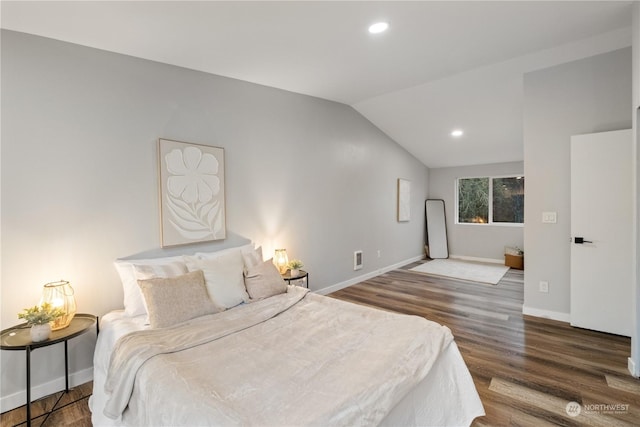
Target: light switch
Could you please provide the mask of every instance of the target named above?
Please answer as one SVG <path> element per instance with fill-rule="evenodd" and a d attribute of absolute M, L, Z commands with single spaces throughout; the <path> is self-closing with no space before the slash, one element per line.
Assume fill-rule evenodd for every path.
<path fill-rule="evenodd" d="M 555 212 L 543 212 L 542 215 L 542 222 L 545 223 L 557 223 L 557 213 Z"/>

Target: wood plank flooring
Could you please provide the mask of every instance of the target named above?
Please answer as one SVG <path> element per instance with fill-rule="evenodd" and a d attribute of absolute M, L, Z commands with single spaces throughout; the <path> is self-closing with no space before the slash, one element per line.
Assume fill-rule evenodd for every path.
<path fill-rule="evenodd" d="M 458 346 L 471 373 L 486 411 L 487 415 L 474 421 L 473 426 L 577 426 L 581 425 L 602 426 L 640 426 L 640 382 L 629 375 L 627 369 L 627 358 L 630 353 L 630 338 L 574 328 L 564 323 L 522 315 L 523 291 L 523 272 L 511 269 L 496 286 L 426 275 L 407 270 L 418 262 L 333 293 L 329 296 L 343 300 L 408 314 L 419 315 L 447 326 L 452 330 Z M 581 404 L 581 413 L 574 417 L 567 415 L 566 407 L 571 401 Z"/>
<path fill-rule="evenodd" d="M 32 427 L 56 427 L 60 426 L 91 427 L 91 414 L 88 407 L 88 399 L 92 392 L 93 386 L 92 380 L 69 391 L 69 393 L 59 392 L 39 400 L 32 402 L 31 409 L 32 423 Z M 11 411 L 0 414 L 0 426 L 5 427 L 26 426 L 26 406 L 22 406 Z M 63 394 L 56 408 L 60 407 L 47 418 L 44 414 L 51 410 L 56 401 Z"/>
<path fill-rule="evenodd" d="M 331 297 L 388 310 L 421 316 L 448 326 L 452 331 L 462 354 L 470 370 L 485 408 L 487 415 L 474 421 L 473 426 L 640 426 L 640 382 L 628 375 L 626 366 L 631 344 L 628 338 L 573 328 L 563 323 L 522 315 L 523 289 L 523 272 L 511 269 L 497 286 L 436 277 L 408 271 L 415 263 L 333 293 Z M 87 400 L 92 388 L 92 382 L 73 390 L 70 399 L 81 398 L 78 402 L 54 413 L 43 426 L 91 426 Z M 0 426 L 24 425 L 25 411 L 23 407 L 0 415 Z M 565 411 L 569 402 L 577 402 L 582 405 L 580 415 L 572 417 Z M 47 399 L 33 404 L 34 414 L 39 414 L 53 403 Z M 34 421 L 33 426 L 41 426 L 41 418 Z"/>

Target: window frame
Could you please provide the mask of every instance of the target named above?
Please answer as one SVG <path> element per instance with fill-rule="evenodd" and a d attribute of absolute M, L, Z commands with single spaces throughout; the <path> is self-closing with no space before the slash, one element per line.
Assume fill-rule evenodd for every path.
<path fill-rule="evenodd" d="M 454 201 L 455 215 L 454 222 L 456 225 L 485 226 L 514 227 L 524 227 L 525 222 L 518 223 L 512 222 L 493 222 L 493 183 L 494 179 L 509 178 L 517 179 L 519 177 L 525 178 L 525 174 L 507 174 L 505 175 L 490 175 L 464 176 L 455 178 L 454 191 Z M 488 223 L 461 222 L 459 220 L 459 184 L 460 180 L 469 179 L 486 179 L 489 178 L 488 209 Z"/>

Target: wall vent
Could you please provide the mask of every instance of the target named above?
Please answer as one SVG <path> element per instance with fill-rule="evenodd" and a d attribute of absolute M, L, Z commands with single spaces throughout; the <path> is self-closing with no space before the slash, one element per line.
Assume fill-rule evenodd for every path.
<path fill-rule="evenodd" d="M 354 270 L 358 270 L 362 269 L 363 265 L 363 252 L 360 250 L 354 252 Z"/>

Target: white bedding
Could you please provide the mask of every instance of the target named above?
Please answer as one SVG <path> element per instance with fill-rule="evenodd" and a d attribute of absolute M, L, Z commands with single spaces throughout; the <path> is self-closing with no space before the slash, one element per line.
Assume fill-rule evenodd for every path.
<path fill-rule="evenodd" d="M 193 425 L 250 424 L 255 425 L 278 424 L 385 425 L 469 425 L 474 418 L 485 414 L 469 373 L 454 342 L 448 342 L 446 331 L 435 344 L 427 340 L 413 340 L 411 328 L 439 330 L 440 326 L 407 316 L 400 316 L 349 304 L 328 298 L 310 294 L 290 309 L 266 321 L 261 320 L 241 334 L 188 350 L 191 354 L 177 365 L 191 366 L 191 358 L 209 362 L 212 374 L 196 373 L 196 377 L 202 376 L 216 382 L 217 390 L 211 391 L 211 384 L 195 385 L 193 379 L 184 384 L 173 374 L 162 374 L 174 370 L 161 356 L 152 357 L 139 372 L 134 372 L 127 383 L 125 363 L 118 366 L 118 375 L 112 375 L 110 383 L 117 392 L 109 405 L 105 387 L 111 352 L 119 338 L 132 332 L 146 329 L 144 316 L 130 318 L 117 311 L 103 317 L 94 360 L 94 393 L 90 400 L 93 424 L 97 426 L 132 425 Z M 381 352 L 367 361 L 352 352 L 368 345 L 364 339 L 339 358 L 313 359 L 320 348 L 336 344 L 330 355 L 350 344 L 349 334 L 340 337 L 345 327 L 363 316 L 364 322 L 380 322 L 371 333 L 381 335 L 397 330 L 398 340 L 410 340 L 417 353 L 426 353 L 425 361 L 417 361 L 400 353 Z M 230 326 L 256 311 L 261 312 L 272 302 L 262 301 L 214 315 L 218 324 L 224 324 L 223 317 Z M 330 375 L 345 376 L 345 371 L 332 371 L 337 360 L 349 362 L 349 380 L 344 382 L 346 400 L 337 399 L 334 392 L 316 395 L 322 387 L 334 387 L 341 380 Z M 277 349 L 298 342 L 292 347 L 304 352 L 288 356 L 276 353 L 273 347 L 263 354 L 259 352 L 280 335 L 297 338 L 276 342 Z M 279 381 L 295 369 L 308 373 L 317 372 L 302 383 L 294 384 L 286 390 Z M 191 403 L 189 395 L 196 387 L 202 387 L 196 396 L 214 393 L 213 400 L 193 401 L 192 407 L 200 406 L 200 410 L 186 410 L 182 415 L 180 409 Z M 129 403 L 123 417 L 112 420 L 104 416 L 104 408 L 124 407 Z M 256 374 L 246 374 L 248 361 L 265 359 Z M 272 332 L 272 336 L 243 354 L 242 347 Z M 408 373 L 384 377 L 379 368 L 385 366 Z M 253 378 L 262 383 L 273 381 L 259 395 L 251 382 Z M 270 378 L 264 367 L 278 365 L 274 360 L 282 360 L 281 366 L 277 366 L 275 378 Z M 358 377 L 358 365 L 374 370 L 375 375 Z M 228 399 L 241 391 L 254 399 L 247 401 Z M 319 346 L 312 341 L 326 339 L 326 330 L 335 336 Z M 267 403 L 272 396 L 280 404 Z M 293 293 L 302 293 L 301 288 L 293 288 Z M 150 336 L 157 333 L 151 332 L 136 335 Z M 384 354 L 390 354 L 391 360 L 384 360 Z M 224 355 L 226 346 L 233 350 Z M 333 404 L 339 409 L 329 411 Z M 338 308 L 338 312 L 324 311 Z"/>

